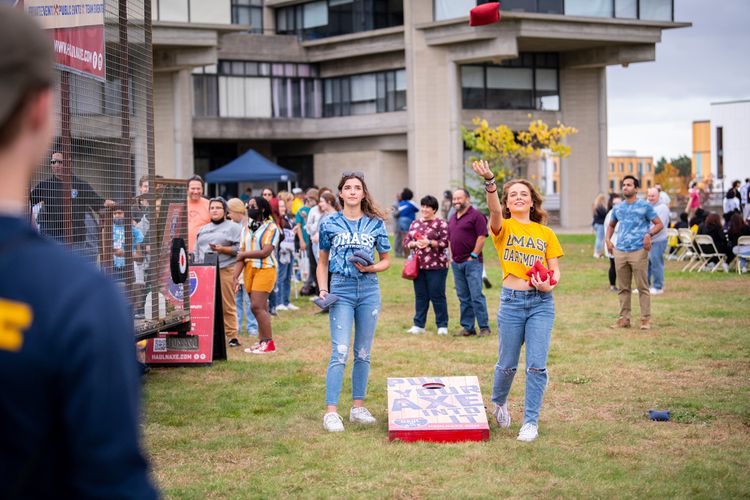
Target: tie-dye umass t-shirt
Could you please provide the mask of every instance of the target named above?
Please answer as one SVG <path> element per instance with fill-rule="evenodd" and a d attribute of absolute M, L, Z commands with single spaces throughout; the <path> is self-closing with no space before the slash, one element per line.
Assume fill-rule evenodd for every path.
<path fill-rule="evenodd" d="M 373 255 L 373 249 L 380 253 L 388 252 L 391 248 L 386 228 L 383 220 L 363 215 L 360 219 L 352 221 L 344 217 L 343 213 L 339 212 L 325 218 L 321 223 L 319 231 L 319 244 L 320 250 L 329 252 L 329 273 L 334 274 L 341 274 L 348 277 L 362 275 L 348 259 L 356 250 L 363 250 Z"/>

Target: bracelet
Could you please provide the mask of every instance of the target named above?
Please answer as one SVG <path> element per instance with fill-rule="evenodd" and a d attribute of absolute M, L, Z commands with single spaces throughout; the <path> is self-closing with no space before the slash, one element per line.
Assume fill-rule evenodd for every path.
<path fill-rule="evenodd" d="M 485 191 L 489 194 L 492 194 L 497 192 L 497 188 L 496 186 L 494 190 L 490 190 L 485 187 Z"/>
<path fill-rule="evenodd" d="M 475 259 L 478 259 L 478 255 L 474 252 L 470 252 L 470 256 Z"/>
<path fill-rule="evenodd" d="M 495 184 L 496 182 L 495 178 L 493 177 L 492 179 L 488 180 L 485 177 L 485 186 L 488 186 L 492 184 Z"/>
<path fill-rule="evenodd" d="M 329 293 L 329 292 L 328 290 L 320 289 L 319 292 L 324 292 Z"/>

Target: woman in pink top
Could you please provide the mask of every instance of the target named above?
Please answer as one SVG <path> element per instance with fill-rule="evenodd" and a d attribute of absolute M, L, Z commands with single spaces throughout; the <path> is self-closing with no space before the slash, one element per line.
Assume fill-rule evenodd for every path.
<path fill-rule="evenodd" d="M 436 198 L 428 195 L 420 200 L 421 207 L 420 211 L 421 217 L 412 222 L 405 238 L 405 245 L 417 254 L 419 259 L 419 272 L 417 277 L 413 282 L 415 294 L 415 314 L 412 327 L 406 333 L 419 334 L 424 333 L 427 314 L 430 301 L 433 306 L 438 335 L 447 335 L 448 317 L 447 302 L 445 292 L 445 288 L 449 262 L 446 252 L 448 245 L 448 227 L 447 222 L 436 216 L 439 206 Z"/>
<path fill-rule="evenodd" d="M 688 215 L 688 219 L 692 218 L 698 208 L 700 208 L 700 192 L 695 181 L 691 181 L 688 193 L 689 195 L 689 200 L 687 209 Z"/>

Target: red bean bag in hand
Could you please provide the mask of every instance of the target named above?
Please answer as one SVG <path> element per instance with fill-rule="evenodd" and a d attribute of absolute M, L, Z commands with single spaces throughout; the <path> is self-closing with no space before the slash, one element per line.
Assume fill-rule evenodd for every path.
<path fill-rule="evenodd" d="M 532 275 L 536 275 L 538 280 L 542 281 L 546 281 L 549 275 L 550 281 L 550 285 L 554 285 L 557 284 L 557 280 L 554 279 L 552 271 L 544 267 L 538 259 L 533 266 L 526 273 L 527 276 L 531 277 Z M 530 279 L 529 281 L 529 285 L 533 286 Z"/>
<path fill-rule="evenodd" d="M 480 5 L 470 10 L 470 26 L 477 26 L 486 25 L 498 22 L 500 19 L 500 2 L 492 2 Z"/>

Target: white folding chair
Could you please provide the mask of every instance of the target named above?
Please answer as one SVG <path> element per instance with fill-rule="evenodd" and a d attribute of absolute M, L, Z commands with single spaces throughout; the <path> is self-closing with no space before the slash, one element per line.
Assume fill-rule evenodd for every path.
<path fill-rule="evenodd" d="M 683 229 L 678 229 L 678 239 L 679 241 L 677 254 L 677 261 L 681 261 L 688 260 L 688 264 L 683 267 L 682 271 L 686 271 L 690 268 L 694 266 L 697 259 L 697 255 L 694 249 L 693 242 L 694 234 L 688 229 Z"/>
<path fill-rule="evenodd" d="M 709 235 L 697 234 L 694 239 L 699 255 L 699 267 L 697 264 L 695 270 L 699 272 L 704 271 L 712 258 L 718 259 L 714 266 L 710 269 L 712 273 L 723 264 L 726 262 L 726 255 L 717 251 L 713 238 Z"/>
<path fill-rule="evenodd" d="M 732 266 L 735 267 L 738 274 L 741 274 L 741 257 L 737 254 L 732 261 L 729 266 L 731 271 Z M 750 236 L 740 236 L 737 242 L 737 246 L 744 247 L 742 246 L 750 247 Z M 750 261 L 750 257 L 744 257 L 746 261 Z"/>

